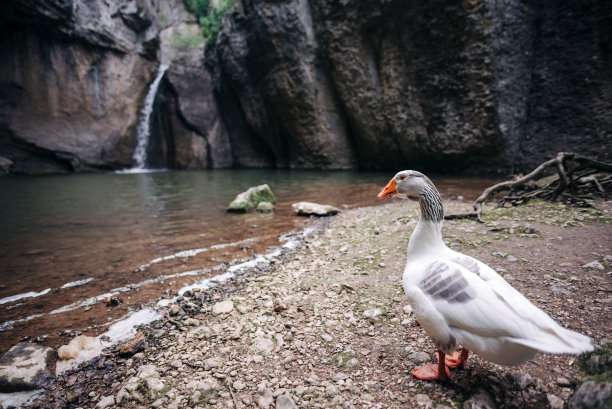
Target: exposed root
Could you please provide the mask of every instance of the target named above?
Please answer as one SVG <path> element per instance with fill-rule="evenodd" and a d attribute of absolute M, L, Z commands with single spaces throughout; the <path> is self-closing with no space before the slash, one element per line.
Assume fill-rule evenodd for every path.
<path fill-rule="evenodd" d="M 609 195 L 608 189 L 612 182 L 612 164 L 595 160 L 575 153 L 560 152 L 556 157 L 543 163 L 527 175 L 512 180 L 499 183 L 484 190 L 474 203 L 475 217 L 479 222 L 485 222 L 482 218 L 482 205 L 494 195 L 502 191 L 510 191 L 506 196 L 502 197 L 496 205 L 496 208 L 503 207 L 507 204 L 514 206 L 521 205 L 536 197 L 551 201 L 563 201 L 582 206 L 590 206 L 589 202 L 598 197 Z M 533 181 L 551 167 L 556 168 L 557 174 L 550 177 L 540 178 L 537 182 Z M 472 213 L 455 218 L 474 217 Z"/>

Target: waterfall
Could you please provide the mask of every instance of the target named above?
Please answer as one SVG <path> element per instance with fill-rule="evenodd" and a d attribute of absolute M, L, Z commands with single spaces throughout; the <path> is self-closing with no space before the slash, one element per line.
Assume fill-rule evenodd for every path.
<path fill-rule="evenodd" d="M 153 106 L 159 85 L 168 66 L 166 65 L 160 65 L 155 79 L 151 84 L 145 99 L 143 108 L 140 113 L 139 122 L 137 128 L 137 145 L 132 158 L 133 169 L 146 169 L 147 163 L 147 152 L 150 136 L 150 118 L 153 110 Z"/>

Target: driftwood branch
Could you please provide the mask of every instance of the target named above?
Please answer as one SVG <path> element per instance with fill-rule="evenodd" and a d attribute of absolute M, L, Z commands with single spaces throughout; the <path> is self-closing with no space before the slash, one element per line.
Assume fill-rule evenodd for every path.
<path fill-rule="evenodd" d="M 546 186 L 518 194 L 510 194 L 501 199 L 496 207 L 503 207 L 508 201 L 515 205 L 523 203 L 534 197 L 542 197 L 549 200 L 556 201 L 570 189 L 579 190 L 591 185 L 595 186 L 599 192 L 606 193 L 603 183 L 610 184 L 610 176 L 605 176 L 599 180 L 593 173 L 600 172 L 612 173 L 612 164 L 596 160 L 573 153 L 560 152 L 556 157 L 543 163 L 528 174 L 517 179 L 498 183 L 484 190 L 474 203 L 475 217 L 479 222 L 485 222 L 482 218 L 482 207 L 484 203 L 496 194 L 502 191 L 513 191 L 518 188 L 523 187 L 529 182 L 537 178 L 550 167 L 556 168 L 558 177 Z M 574 173 L 590 168 L 590 171 L 581 173 L 577 177 L 573 178 Z M 460 216 L 473 217 L 471 213 Z M 574 197 L 584 200 L 580 195 Z"/>

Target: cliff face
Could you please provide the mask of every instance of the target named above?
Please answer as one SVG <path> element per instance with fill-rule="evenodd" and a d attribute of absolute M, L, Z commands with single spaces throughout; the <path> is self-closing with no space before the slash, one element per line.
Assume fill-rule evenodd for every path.
<path fill-rule="evenodd" d="M 194 23 L 194 17 L 186 11 L 181 0 L 154 3 L 144 0 L 120 1 L 74 1 L 29 0 L 5 2 L 0 6 L 0 29 L 4 30 L 0 43 L 0 160 L 3 169 L 18 173 L 72 171 L 127 168 L 131 166 L 139 115 L 147 90 L 160 63 L 162 46 L 171 47 L 163 33 L 174 28 Z M 164 116 L 173 124 L 172 133 L 168 135 L 158 133 L 161 156 L 159 166 L 171 163 L 178 167 L 208 167 L 210 156 L 206 138 L 208 122 L 218 122 L 219 115 L 200 99 L 212 99 L 212 87 L 195 86 L 196 100 L 186 91 L 180 99 L 176 93 L 165 98 L 174 109 Z M 203 64 L 203 46 L 195 68 L 177 61 L 168 72 L 164 85 L 166 89 L 185 82 L 200 84 L 200 78 L 210 78 Z M 208 117 L 200 118 L 203 111 Z M 227 161 L 220 164 L 227 167 Z"/>
<path fill-rule="evenodd" d="M 445 0 L 379 1 L 365 0 L 244 0 L 242 11 L 235 11 L 225 19 L 217 44 L 223 75 L 251 130 L 268 145 L 278 166 L 338 168 L 432 168 L 450 171 L 527 169 L 563 150 L 572 150 L 609 160 L 612 125 L 612 84 L 610 55 L 612 40 L 612 4 L 603 1 L 553 2 L 502 0 L 457 2 Z"/>
<path fill-rule="evenodd" d="M 446 0 L 245 0 L 225 17 L 215 45 L 207 50 L 194 17 L 186 11 L 182 0 L 155 2 L 144 0 L 13 0 L 0 3 L 0 169 L 11 172 L 74 171 L 130 167 L 137 125 L 145 95 L 159 65 L 169 65 L 159 90 L 152 119 L 152 155 L 157 165 L 181 168 L 276 167 L 336 169 L 357 168 L 418 168 L 461 172 L 526 170 L 566 149 L 611 161 L 612 107 L 612 3 L 601 0 L 544 2 L 537 0 L 450 1 Z"/>

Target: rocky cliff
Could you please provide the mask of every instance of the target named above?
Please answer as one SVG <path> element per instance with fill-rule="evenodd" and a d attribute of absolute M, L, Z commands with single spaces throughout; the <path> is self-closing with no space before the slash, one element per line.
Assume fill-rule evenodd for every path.
<path fill-rule="evenodd" d="M 416 167 L 451 171 L 528 169 L 561 150 L 573 150 L 609 160 L 612 131 L 612 3 L 594 0 L 577 2 L 569 0 L 554 2 L 508 0 L 468 1 L 430 0 L 392 1 L 354 0 L 243 0 L 243 7 L 227 17 L 217 43 L 224 78 L 243 111 L 248 127 L 271 148 L 277 166 L 339 168 L 396 168 Z"/>
<path fill-rule="evenodd" d="M 152 118 L 151 160 L 157 165 L 183 168 L 264 167 L 343 169 L 419 168 L 459 172 L 525 170 L 565 149 L 611 160 L 612 131 L 612 3 L 600 0 L 546 2 L 539 0 L 452 1 L 448 0 L 244 0 L 225 16 L 217 41 L 207 44 L 193 16 L 186 11 L 183 1 L 117 0 L 10 0 L 0 6 L 0 169 L 17 173 L 129 168 L 139 115 L 148 88 L 160 63 L 169 66 L 161 85 Z"/>
<path fill-rule="evenodd" d="M 161 48 L 180 47 L 183 38 L 176 39 L 165 34 L 185 27 L 196 26 L 194 16 L 187 12 L 181 0 L 154 2 L 146 0 L 116 1 L 27 0 L 3 2 L 0 6 L 0 28 L 3 32 L 0 45 L 0 165 L 6 170 L 17 173 L 73 171 L 127 168 L 131 166 L 138 121 L 144 98 L 158 66 L 167 58 Z M 201 78 L 209 78 L 203 63 L 203 46 L 194 66 L 190 61 L 173 61 L 163 88 L 182 87 L 186 80 L 194 93 L 171 94 L 164 99 L 174 108 L 165 116 L 172 123 L 171 134 L 160 136 L 160 127 L 154 127 L 153 137 L 159 139 L 156 152 L 159 166 L 171 163 L 178 167 L 207 167 L 211 165 L 208 139 L 210 124 L 219 123 L 219 114 L 206 104 L 212 99 L 212 88 L 201 85 Z M 219 146 L 214 138 L 211 145 Z"/>

